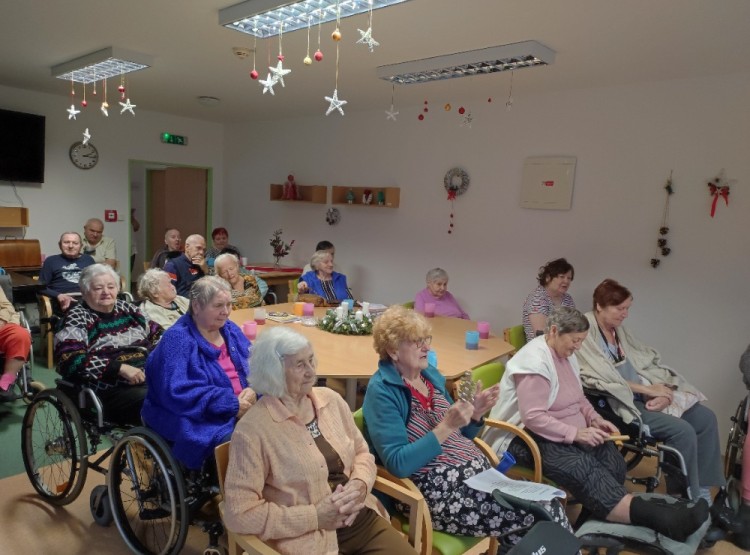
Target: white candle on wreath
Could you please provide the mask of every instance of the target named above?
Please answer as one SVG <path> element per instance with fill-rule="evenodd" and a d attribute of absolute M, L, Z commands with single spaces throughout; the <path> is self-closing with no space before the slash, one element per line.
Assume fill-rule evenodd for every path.
<path fill-rule="evenodd" d="M 344 311 L 344 307 L 340 305 L 336 309 L 336 314 L 337 320 L 342 320 L 343 318 Z"/>
<path fill-rule="evenodd" d="M 361 305 L 363 314 L 368 315 L 369 315 L 369 309 L 370 303 L 368 302 L 362 302 Z"/>
<path fill-rule="evenodd" d="M 358 322 L 362 322 L 363 318 L 363 311 L 361 310 L 357 310 L 355 314 L 355 320 Z"/>

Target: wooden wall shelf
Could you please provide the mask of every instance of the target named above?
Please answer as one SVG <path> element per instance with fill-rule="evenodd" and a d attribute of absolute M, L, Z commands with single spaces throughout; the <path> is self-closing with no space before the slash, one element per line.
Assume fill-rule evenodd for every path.
<path fill-rule="evenodd" d="M 29 210 L 25 207 L 0 207 L 0 227 L 25 227 L 29 225 Z"/>
<path fill-rule="evenodd" d="M 327 187 L 323 185 L 296 185 L 302 196 L 302 200 L 291 200 L 283 199 L 283 185 L 279 184 L 270 184 L 270 201 L 277 201 L 295 203 L 305 203 L 325 204 L 327 201 Z"/>
<path fill-rule="evenodd" d="M 349 190 L 353 191 L 355 199 L 352 205 L 380 208 L 395 208 L 399 207 L 400 199 L 400 188 L 396 187 L 387 187 L 383 188 L 373 187 L 360 187 L 332 186 L 332 204 L 336 205 L 349 204 L 346 197 Z M 373 200 L 371 204 L 366 205 L 362 203 L 362 197 L 365 190 L 372 190 Z M 385 204 L 379 205 L 377 201 L 377 195 L 379 191 L 385 192 Z"/>

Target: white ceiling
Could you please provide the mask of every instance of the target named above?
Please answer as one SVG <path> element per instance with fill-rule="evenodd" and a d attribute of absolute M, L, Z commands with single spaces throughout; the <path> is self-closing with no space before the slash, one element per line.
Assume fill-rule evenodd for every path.
<path fill-rule="evenodd" d="M 347 112 L 390 107 L 392 85 L 375 77 L 376 66 L 532 39 L 557 51 L 556 63 L 548 67 L 519 70 L 514 77 L 514 98 L 557 90 L 615 86 L 633 83 L 750 71 L 750 0 L 414 0 L 374 12 L 373 37 L 382 44 L 372 53 L 354 42 L 360 37 L 357 28 L 367 28 L 366 14 L 346 19 L 341 24 L 339 97 L 348 101 Z M 276 96 L 263 95 L 261 86 L 249 77 L 253 59 L 241 61 L 232 54 L 232 46 L 253 47 L 253 38 L 218 26 L 218 10 L 237 2 L 227 0 L 0 0 L 0 84 L 61 95 L 61 113 L 69 106 L 70 84 L 51 77 L 49 67 L 111 45 L 154 56 L 154 66 L 128 77 L 128 94 L 139 110 L 149 110 L 221 122 L 261 120 L 324 114 L 335 83 L 336 44 L 330 38 L 334 23 L 323 25 L 321 42 L 325 60 L 305 67 L 302 62 L 307 50 L 307 33 L 303 30 L 283 35 L 284 66 L 292 69 L 284 88 L 276 85 Z M 437 83 L 396 87 L 396 105 L 414 105 L 428 99 L 441 106 L 443 102 L 461 103 L 469 99 L 493 97 L 504 103 L 510 75 L 496 74 Z M 256 67 L 265 75 L 269 55 L 275 66 L 279 38 L 258 40 Z M 203 107 L 196 100 L 201 94 L 222 99 L 218 107 Z M 311 53 L 317 49 L 317 28 L 311 31 Z M 110 105 L 117 98 L 110 83 Z"/>

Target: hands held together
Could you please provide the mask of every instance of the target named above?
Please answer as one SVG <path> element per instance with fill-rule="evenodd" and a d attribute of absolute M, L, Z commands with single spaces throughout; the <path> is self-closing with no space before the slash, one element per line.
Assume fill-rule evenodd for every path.
<path fill-rule="evenodd" d="M 334 492 L 316 504 L 318 523 L 319 529 L 336 529 L 351 525 L 365 505 L 365 500 L 367 493 L 367 486 L 362 480 L 352 479 L 344 486 L 338 485 Z"/>
<path fill-rule="evenodd" d="M 651 411 L 662 411 L 672 403 L 674 390 L 669 384 L 655 384 L 646 386 L 647 390 L 645 394 L 649 398 L 645 403 L 646 408 Z"/>

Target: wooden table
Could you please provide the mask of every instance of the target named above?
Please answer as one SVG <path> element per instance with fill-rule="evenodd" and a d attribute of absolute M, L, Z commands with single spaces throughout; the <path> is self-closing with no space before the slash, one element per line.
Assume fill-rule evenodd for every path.
<path fill-rule="evenodd" d="M 300 323 L 282 324 L 267 320 L 265 326 L 259 326 L 259 334 L 274 325 L 286 325 L 308 338 L 313 346 L 318 362 L 318 376 L 343 379 L 346 383 L 346 399 L 352 409 L 355 408 L 357 379 L 370 379 L 377 369 L 378 357 L 374 349 L 372 336 L 346 336 L 326 332 L 315 327 L 304 326 Z M 500 337 L 492 334 L 489 339 L 480 341 L 478 350 L 466 350 L 465 345 L 465 331 L 476 330 L 476 322 L 454 318 L 436 317 L 428 320 L 432 326 L 433 339 L 431 347 L 437 354 L 439 371 L 449 380 L 457 379 L 465 372 L 509 354 L 515 348 Z M 253 318 L 254 309 L 234 310 L 229 318 L 239 325 Z M 266 307 L 268 311 L 293 313 L 293 303 L 286 303 Z M 325 315 L 326 308 L 315 308 L 316 318 Z"/>

